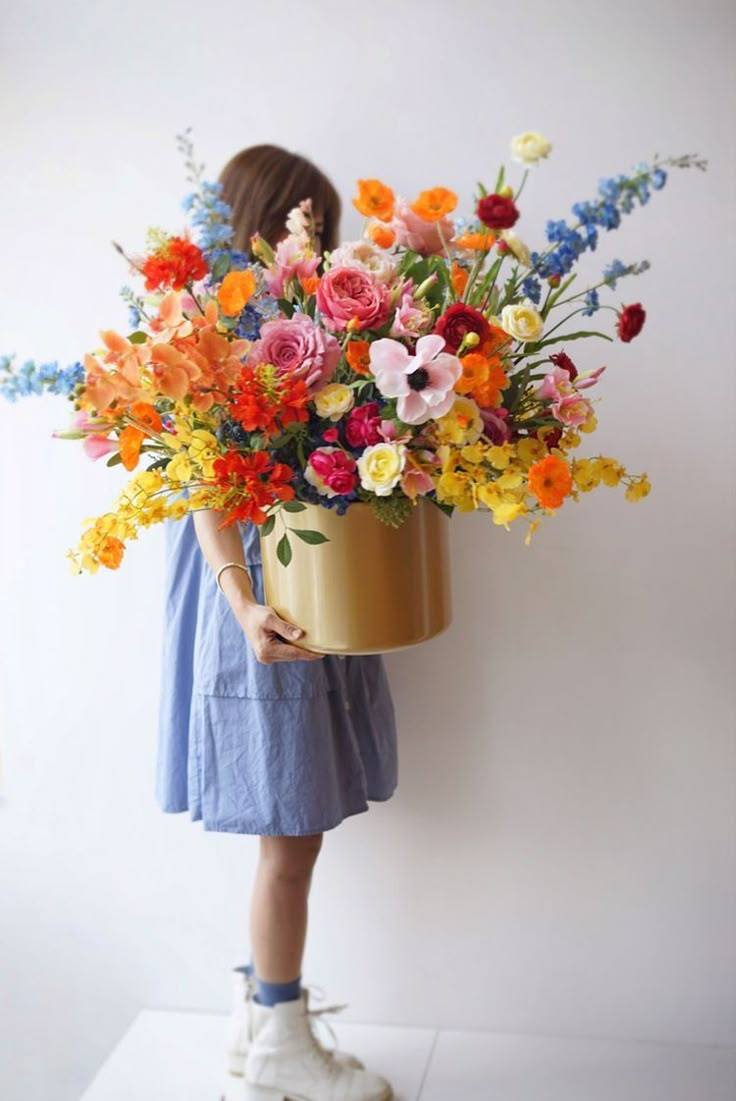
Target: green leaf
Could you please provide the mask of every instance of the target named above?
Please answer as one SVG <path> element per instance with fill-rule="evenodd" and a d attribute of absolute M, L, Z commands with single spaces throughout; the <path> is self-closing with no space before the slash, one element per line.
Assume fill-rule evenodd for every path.
<path fill-rule="evenodd" d="M 213 282 L 220 282 L 230 269 L 231 263 L 231 253 L 225 252 L 216 261 L 212 268 L 211 276 Z"/>
<path fill-rule="evenodd" d="M 275 514 L 270 514 L 267 518 L 265 522 L 261 525 L 260 532 L 263 537 L 265 537 L 269 535 L 273 529 L 275 524 Z"/>
<path fill-rule="evenodd" d="M 302 530 L 294 528 L 289 529 L 307 544 L 312 545 L 317 545 L 329 541 L 326 536 L 319 532 L 312 530 Z"/>
<path fill-rule="evenodd" d="M 140 344 L 145 343 L 148 338 L 146 333 L 139 330 L 129 335 L 127 339 L 133 344 Z"/>
<path fill-rule="evenodd" d="M 285 533 L 279 541 L 277 548 L 277 556 L 280 563 L 285 567 L 289 565 L 292 557 L 292 550 L 287 533 Z"/>
<path fill-rule="evenodd" d="M 292 302 L 284 298 L 278 298 L 278 305 L 283 314 L 290 319 L 294 313 L 294 306 Z"/>
<path fill-rule="evenodd" d="M 590 337 L 599 337 L 607 340 L 612 343 L 614 338 L 606 334 L 595 331 L 576 331 L 578 332 L 562 334 L 533 344 L 525 344 L 525 354 L 534 354 L 543 347 L 565 341 L 570 341 Z"/>
<path fill-rule="evenodd" d="M 496 194 L 500 191 L 503 186 L 505 178 L 505 167 L 506 166 L 502 165 L 499 171 L 496 182 L 494 192 Z"/>
<path fill-rule="evenodd" d="M 110 457 L 106 462 L 106 466 L 111 467 L 119 464 L 123 461 L 119 452 L 118 452 L 110 456 Z"/>
<path fill-rule="evenodd" d="M 303 511 L 306 509 L 306 505 L 301 502 L 292 500 L 284 503 L 281 507 L 284 510 L 291 513 L 295 513 Z"/>

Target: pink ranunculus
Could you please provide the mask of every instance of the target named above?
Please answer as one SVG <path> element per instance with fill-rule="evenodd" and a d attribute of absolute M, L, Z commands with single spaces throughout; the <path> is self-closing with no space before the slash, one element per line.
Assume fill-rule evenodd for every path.
<path fill-rule="evenodd" d="M 310 453 L 304 474 L 307 481 L 315 487 L 322 495 L 330 497 L 347 494 L 353 491 L 358 481 L 356 461 L 339 447 L 321 447 Z"/>
<path fill-rule="evenodd" d="M 483 424 L 483 434 L 489 438 L 495 446 L 499 446 L 509 441 L 512 435 L 511 428 L 507 422 L 508 412 L 505 408 L 501 407 L 493 410 L 481 408 L 480 413 Z"/>
<path fill-rule="evenodd" d="M 321 261 L 321 256 L 305 255 L 303 243 L 298 237 L 291 235 L 277 243 L 274 262 L 265 274 L 265 279 L 269 292 L 277 298 L 284 295 L 286 283 L 292 279 L 309 278 L 314 275 Z"/>
<path fill-rule="evenodd" d="M 262 363 L 274 364 L 278 371 L 305 380 L 311 393 L 315 393 L 327 383 L 334 373 L 340 358 L 340 346 L 334 336 L 319 329 L 307 314 L 295 313 L 291 319 L 281 318 L 267 322 L 262 326 L 259 340 L 250 348 L 246 362 L 252 366 Z"/>
<path fill-rule="evenodd" d="M 397 397 L 397 414 L 405 424 L 421 424 L 432 418 L 436 419 L 449 412 L 455 397 L 453 386 L 462 373 L 462 367 L 457 357 L 444 351 L 445 342 L 443 337 L 431 334 L 418 338 L 414 355 L 400 342 L 387 338 L 380 339 L 371 344 L 369 352 L 371 369 L 375 377 L 377 388 L 384 397 Z"/>
<path fill-rule="evenodd" d="M 397 243 L 415 252 L 426 255 L 439 253 L 443 251 L 442 237 L 446 245 L 454 238 L 454 226 L 452 220 L 446 216 L 438 222 L 426 222 L 411 210 L 409 202 L 404 197 L 398 197 L 395 207 L 395 212 L 390 227 L 395 233 Z M 442 239 L 438 227 L 441 227 Z"/>
<path fill-rule="evenodd" d="M 365 446 L 380 442 L 382 438 L 380 430 L 381 421 L 380 414 L 380 405 L 376 402 L 369 402 L 364 405 L 353 408 L 348 416 L 345 428 L 345 433 L 348 443 L 353 447 Z"/>
<path fill-rule="evenodd" d="M 356 329 L 380 328 L 388 320 L 390 308 L 390 292 L 385 285 L 377 283 L 371 276 L 357 268 L 335 267 L 322 276 L 317 292 L 317 305 L 325 325 L 334 331 L 344 331 L 350 321 L 357 322 Z"/>

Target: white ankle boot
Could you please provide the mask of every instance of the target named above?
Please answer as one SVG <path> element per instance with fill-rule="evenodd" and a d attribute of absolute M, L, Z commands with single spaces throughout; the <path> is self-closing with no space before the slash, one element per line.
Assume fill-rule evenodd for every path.
<path fill-rule="evenodd" d="M 256 988 L 255 978 L 241 970 L 234 969 L 232 973 L 232 1011 L 227 1028 L 226 1053 L 228 1073 L 240 1077 L 245 1074 L 245 1062 L 252 1040 L 253 1033 L 252 1010 Z M 343 1065 L 363 1069 L 363 1063 L 354 1055 L 341 1051 L 336 1047 L 323 1049 L 325 1053 Z M 334 1011 L 335 1007 L 309 1009 L 307 1000 L 307 1011 L 310 1016 L 319 1019 L 321 1014 Z M 323 1021 L 330 1031 L 327 1021 Z"/>
<path fill-rule="evenodd" d="M 267 1007 L 254 1001 L 251 1006 L 253 1033 L 245 1064 L 244 1101 L 389 1101 L 395 1096 L 387 1079 L 368 1071 L 340 1063 L 320 1045 L 313 1033 L 308 1006 L 308 991 L 303 989 L 299 998 Z"/>

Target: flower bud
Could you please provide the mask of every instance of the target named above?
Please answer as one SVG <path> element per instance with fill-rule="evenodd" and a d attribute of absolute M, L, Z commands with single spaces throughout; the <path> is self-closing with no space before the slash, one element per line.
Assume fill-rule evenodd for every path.
<path fill-rule="evenodd" d="M 547 281 L 550 287 L 558 287 L 561 281 L 561 276 L 555 273 L 549 276 Z"/>
<path fill-rule="evenodd" d="M 514 193 L 513 189 L 510 185 L 506 185 L 501 188 L 498 194 L 506 198 L 513 198 Z"/>
<path fill-rule="evenodd" d="M 436 273 L 433 273 L 425 279 L 413 293 L 413 297 L 415 300 L 423 298 L 437 281 L 437 277 Z"/>
<path fill-rule="evenodd" d="M 251 237 L 250 242 L 252 251 L 256 258 L 269 267 L 273 264 L 275 257 L 274 251 L 265 239 L 258 232 Z"/>
<path fill-rule="evenodd" d="M 458 354 L 469 348 L 476 348 L 480 342 L 480 337 L 478 333 L 473 331 L 469 331 L 465 334 L 458 350 Z"/>

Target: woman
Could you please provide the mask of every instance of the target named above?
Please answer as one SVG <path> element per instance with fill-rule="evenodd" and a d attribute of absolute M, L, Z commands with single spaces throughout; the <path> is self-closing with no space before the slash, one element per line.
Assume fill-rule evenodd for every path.
<path fill-rule="evenodd" d="M 313 1031 L 307 991 L 300 984 L 306 931 L 308 891 L 324 833 L 349 816 L 369 809 L 368 802 L 391 798 L 397 783 L 397 746 L 394 708 L 381 656 L 314 655 L 295 645 L 302 631 L 265 606 L 258 531 L 250 522 L 218 530 L 219 512 L 200 510 L 166 526 L 167 554 L 166 603 L 156 796 L 164 812 L 188 812 L 208 830 L 260 835 L 260 851 L 250 909 L 251 964 L 234 970 L 236 996 L 228 1043 L 229 1072 L 244 1077 L 249 1100 L 293 1098 L 303 1101 L 379 1101 L 393 1096 L 389 1084 L 350 1055 L 323 1048 Z M 222 171 L 223 199 L 231 206 L 235 249 L 249 254 L 251 237 L 257 231 L 274 246 L 284 236 L 287 213 L 304 198 L 312 198 L 319 252 L 336 247 L 341 202 L 331 182 L 308 160 L 275 146 L 259 145 L 237 153 Z"/>

